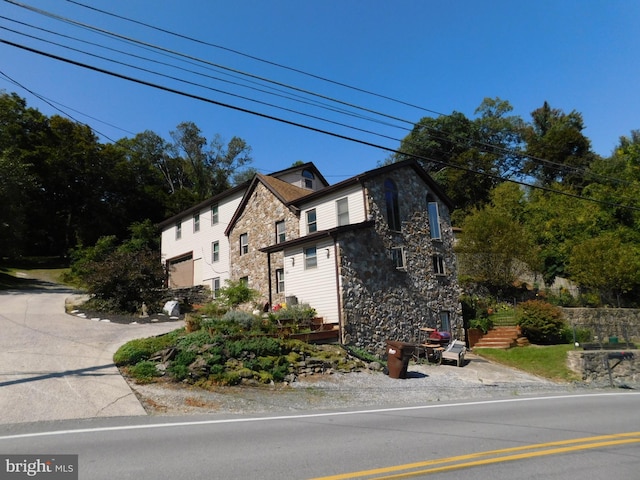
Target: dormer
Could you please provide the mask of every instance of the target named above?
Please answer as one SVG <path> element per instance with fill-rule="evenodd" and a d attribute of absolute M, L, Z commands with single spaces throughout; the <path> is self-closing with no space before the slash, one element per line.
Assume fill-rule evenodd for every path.
<path fill-rule="evenodd" d="M 273 173 L 268 175 L 288 183 L 310 191 L 310 192 L 321 190 L 329 186 L 329 184 L 312 162 L 302 164 L 293 166 L 288 169 Z"/>

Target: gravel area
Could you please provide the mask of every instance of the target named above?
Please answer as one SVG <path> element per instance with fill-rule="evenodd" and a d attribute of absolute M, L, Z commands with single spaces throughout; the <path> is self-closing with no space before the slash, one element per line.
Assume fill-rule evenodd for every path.
<path fill-rule="evenodd" d="M 148 413 L 153 415 L 218 414 L 269 414 L 307 411 L 368 408 L 417 405 L 432 402 L 472 399 L 476 400 L 528 395 L 574 393 L 593 389 L 580 384 L 557 383 L 499 365 L 469 354 L 465 366 L 459 367 L 447 365 L 419 364 L 410 363 L 408 379 L 393 379 L 380 372 L 368 371 L 353 373 L 337 373 L 304 377 L 289 385 L 220 387 L 213 391 L 207 391 L 184 384 L 161 383 L 144 385 L 129 383 Z"/>

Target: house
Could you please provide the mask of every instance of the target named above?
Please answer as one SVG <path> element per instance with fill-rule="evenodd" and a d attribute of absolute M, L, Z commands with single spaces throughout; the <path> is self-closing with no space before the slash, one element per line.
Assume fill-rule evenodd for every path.
<path fill-rule="evenodd" d="M 451 332 L 453 338 L 463 338 L 462 318 L 453 247 L 454 237 L 449 215 L 451 202 L 416 160 L 409 160 L 377 168 L 330 186 L 312 162 L 267 175 L 258 174 L 251 180 L 162 222 L 162 257 L 168 269 L 170 286 L 181 287 L 200 284 L 210 286 L 214 296 L 227 279 L 244 279 L 250 287 L 261 293 L 261 305 L 297 302 L 311 305 L 323 319 L 338 326 L 341 342 L 374 351 L 386 349 L 386 340 L 419 341 L 420 327 L 430 327 Z"/>

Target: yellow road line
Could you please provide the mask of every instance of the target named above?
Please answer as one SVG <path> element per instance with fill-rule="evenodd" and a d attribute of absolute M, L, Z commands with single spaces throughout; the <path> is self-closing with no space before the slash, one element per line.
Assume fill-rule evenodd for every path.
<path fill-rule="evenodd" d="M 640 443 L 640 432 L 625 433 L 581 438 L 494 450 L 401 465 L 393 466 L 316 478 L 311 480 L 342 480 L 373 476 L 377 480 L 395 479 L 484 465 L 564 453 L 595 448 L 634 443 Z M 395 472 L 404 472 L 386 476 L 376 476 Z M 515 452 L 526 452 L 512 455 L 498 456 Z M 414 470 L 422 467 L 435 467 L 421 470 Z M 463 463 L 468 460 L 474 460 Z"/>

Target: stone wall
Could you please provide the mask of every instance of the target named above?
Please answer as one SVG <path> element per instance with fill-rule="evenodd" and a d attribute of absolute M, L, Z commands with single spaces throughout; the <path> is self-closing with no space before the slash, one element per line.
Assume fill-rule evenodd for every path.
<path fill-rule="evenodd" d="M 273 291 L 273 303 L 279 303 L 284 301 L 284 294 L 279 295 L 275 293 L 275 270 L 284 267 L 283 252 L 275 252 L 271 254 L 271 270 L 272 278 L 269 278 L 268 255 L 258 250 L 275 243 L 275 225 L 277 221 L 285 220 L 286 238 L 289 240 L 297 237 L 299 232 L 298 225 L 298 218 L 260 182 L 256 187 L 245 209 L 230 233 L 231 279 L 237 280 L 243 277 L 249 277 L 249 287 L 260 292 L 261 298 L 257 300 L 258 305 L 268 302 L 269 284 L 271 283 Z M 239 242 L 242 233 L 247 233 L 249 249 L 247 254 L 240 255 Z"/>
<path fill-rule="evenodd" d="M 620 361 L 616 359 L 609 359 L 608 356 L 616 351 L 590 351 L 574 350 L 567 353 L 567 366 L 581 377 L 582 381 L 595 386 L 611 386 L 612 380 L 614 386 L 620 386 L 630 384 L 640 384 L 640 350 L 634 350 L 628 351 L 634 355 L 633 359 Z M 607 367 L 607 361 L 611 369 L 611 379 L 609 376 L 609 370 Z"/>
<path fill-rule="evenodd" d="M 562 308 L 564 317 L 571 326 L 578 328 L 589 329 L 596 338 L 601 341 L 613 337 L 630 340 L 633 338 L 640 339 L 640 309 L 608 308 Z"/>
<path fill-rule="evenodd" d="M 446 207 L 440 203 L 441 240 L 430 239 L 428 216 L 426 210 L 426 186 L 411 169 L 395 170 L 389 175 L 399 187 L 400 215 L 403 221 L 401 232 L 389 231 L 386 215 L 384 185 L 385 176 L 367 182 L 369 211 L 375 223 L 375 228 L 348 233 L 339 237 L 340 272 L 342 283 L 343 341 L 379 355 L 386 354 L 386 339 L 413 342 L 420 341 L 420 327 L 440 328 L 440 313 L 448 312 L 453 338 L 464 338 L 460 301 L 460 290 L 456 278 L 456 262 L 453 253 L 453 235 Z M 397 270 L 390 257 L 391 247 L 404 247 L 406 256 L 405 271 Z M 434 253 L 442 255 L 445 266 L 445 275 L 435 276 L 432 257 Z"/>

